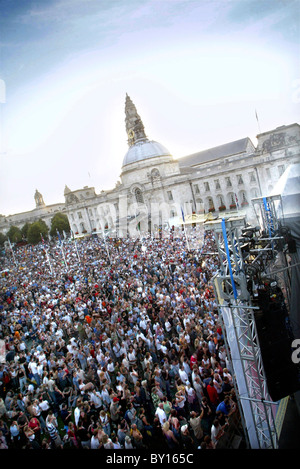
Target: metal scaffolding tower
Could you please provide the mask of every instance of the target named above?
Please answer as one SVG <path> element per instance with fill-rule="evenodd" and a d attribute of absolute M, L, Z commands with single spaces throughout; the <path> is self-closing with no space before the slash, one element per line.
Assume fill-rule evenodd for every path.
<path fill-rule="evenodd" d="M 269 251 L 268 263 L 265 262 L 266 270 L 267 273 L 276 276 L 278 281 L 285 292 L 286 301 L 289 306 L 290 304 L 291 288 L 291 279 L 288 267 L 286 255 L 284 251 L 284 232 L 282 224 L 284 221 L 284 216 L 282 203 L 282 199 L 280 195 L 275 195 L 273 196 L 253 198 L 251 201 L 255 212 L 266 238 L 261 239 L 265 246 L 264 249 Z M 276 275 L 276 272 L 280 273 L 282 275 Z"/>
<path fill-rule="evenodd" d="M 276 231 L 279 229 L 278 212 L 280 211 L 282 216 L 283 216 L 281 195 L 273 195 L 275 196 L 259 197 L 251 199 L 252 204 L 258 218 L 260 216 L 260 223 L 263 228 L 270 238 L 274 236 Z"/>
<path fill-rule="evenodd" d="M 247 444 L 254 449 L 273 449 L 278 447 L 278 438 L 275 425 L 275 419 L 277 404 L 272 401 L 269 395 L 261 355 L 254 314 L 256 307 L 251 304 L 251 297 L 246 284 L 249 280 L 242 250 L 241 231 L 247 227 L 245 217 L 235 217 L 237 218 L 219 219 L 205 222 L 205 230 L 213 231 L 220 261 L 220 270 L 214 278 L 214 287 L 218 305 L 219 313 L 223 328 L 225 344 L 232 367 L 236 390 Z"/>

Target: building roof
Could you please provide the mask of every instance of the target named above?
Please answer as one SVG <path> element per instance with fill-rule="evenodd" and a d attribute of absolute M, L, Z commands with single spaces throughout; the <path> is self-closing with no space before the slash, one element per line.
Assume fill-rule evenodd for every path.
<path fill-rule="evenodd" d="M 169 150 L 167 149 L 161 144 L 155 141 L 143 140 L 144 141 L 137 142 L 131 146 L 125 155 L 123 161 L 122 167 L 126 166 L 130 164 L 140 162 L 152 158 L 162 156 L 171 156 Z"/>
<path fill-rule="evenodd" d="M 249 143 L 252 144 L 250 139 L 248 137 L 241 139 L 209 149 L 205 150 L 180 158 L 178 158 L 178 162 L 181 167 L 195 166 L 211 161 L 218 159 L 227 157 L 238 154 L 243 153 L 247 150 Z"/>

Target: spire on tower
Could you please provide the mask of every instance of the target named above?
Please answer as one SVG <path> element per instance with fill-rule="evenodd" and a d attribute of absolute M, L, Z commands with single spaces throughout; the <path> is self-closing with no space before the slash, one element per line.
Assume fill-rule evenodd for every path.
<path fill-rule="evenodd" d="M 128 137 L 128 145 L 131 146 L 139 141 L 146 141 L 147 139 L 146 134 L 145 136 L 144 126 L 140 117 L 137 112 L 136 108 L 128 94 L 126 92 L 125 109 L 125 118 L 126 130 Z"/>

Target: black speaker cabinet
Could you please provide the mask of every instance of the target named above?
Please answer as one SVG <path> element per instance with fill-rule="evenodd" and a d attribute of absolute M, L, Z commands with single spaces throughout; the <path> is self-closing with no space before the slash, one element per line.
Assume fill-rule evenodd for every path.
<path fill-rule="evenodd" d="M 273 401 L 277 401 L 287 396 L 292 394 L 300 389 L 300 382 L 299 365 L 292 362 L 292 342 L 293 338 L 290 331 L 288 316 L 286 307 L 282 296 L 278 290 L 276 294 L 270 289 L 265 289 L 259 296 L 257 303 L 260 309 L 255 315 L 255 320 L 258 336 L 263 364 L 270 396 Z"/>

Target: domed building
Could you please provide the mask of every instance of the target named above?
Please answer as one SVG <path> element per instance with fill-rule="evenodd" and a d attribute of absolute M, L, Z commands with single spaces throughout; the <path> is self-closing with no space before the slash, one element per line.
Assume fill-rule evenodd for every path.
<path fill-rule="evenodd" d="M 299 158 L 300 138 L 300 128 L 297 123 L 257 135 L 258 143 L 257 148 L 248 137 L 231 142 L 175 160 L 170 151 L 161 143 L 147 137 L 143 123 L 131 98 L 126 94 L 125 105 L 125 126 L 129 147 L 123 159 L 119 183 L 111 191 L 102 191 L 99 195 L 95 194 L 94 188 L 85 188 L 80 191 L 73 191 L 72 195 L 80 196 L 85 201 L 69 202 L 66 198 L 66 205 L 70 223 L 75 233 L 108 231 L 123 236 L 136 233 L 137 225 L 147 231 L 156 232 L 160 226 L 169 226 L 176 218 L 182 221 L 182 215 L 211 213 L 216 215 L 238 211 L 254 217 L 250 199 L 268 194 L 285 169 Z"/>
<path fill-rule="evenodd" d="M 147 166 L 152 165 L 171 162 L 173 159 L 169 150 L 160 143 L 148 139 L 145 133 L 144 126 L 141 119 L 136 110 L 135 106 L 128 95 L 126 95 L 125 110 L 125 121 L 129 148 L 123 159 L 122 170 L 122 175 L 127 174 L 126 173 L 140 169 L 141 165 Z"/>
<path fill-rule="evenodd" d="M 170 151 L 161 143 L 147 137 L 143 123 L 131 98 L 126 94 L 125 105 L 125 126 L 128 142 L 128 149 L 123 159 L 119 180 L 113 189 L 96 193 L 94 186 L 73 190 L 66 186 L 64 192 L 65 203 L 49 207 L 45 205 L 40 193 L 35 193 L 36 210 L 6 217 L 0 216 L 0 231 L 6 233 L 12 224 L 21 227 L 28 221 L 32 222 L 34 217 L 47 219 L 48 225 L 53 212 L 61 211 L 67 214 L 72 231 L 77 235 L 108 232 L 120 236 L 137 235 L 137 229 L 154 233 L 162 226 L 168 227 L 176 219 L 182 222 L 182 212 L 187 217 L 193 214 L 211 213 L 217 215 L 231 214 L 237 211 L 247 214 L 248 218 L 254 217 L 251 199 L 262 196 L 268 195 L 287 167 L 299 161 L 300 145 L 300 127 L 297 123 L 280 127 L 257 135 L 257 146 L 247 137 L 174 160 Z"/>
<path fill-rule="evenodd" d="M 174 160 L 169 150 L 159 142 L 149 139 L 146 135 L 143 123 L 130 97 L 126 94 L 125 109 L 125 125 L 128 138 L 128 144 L 129 148 L 124 157 L 120 175 L 121 183 L 118 189 L 121 197 L 125 197 L 128 201 L 128 208 L 135 206 L 135 211 L 139 212 L 143 209 L 149 214 L 149 218 L 153 218 L 155 209 L 154 204 L 160 204 L 160 206 L 173 200 L 168 193 L 167 187 L 171 182 L 174 175 L 180 176 L 180 170 L 178 162 Z M 132 210 L 129 215 L 134 216 Z M 170 218 L 169 212 L 166 217 Z"/>

